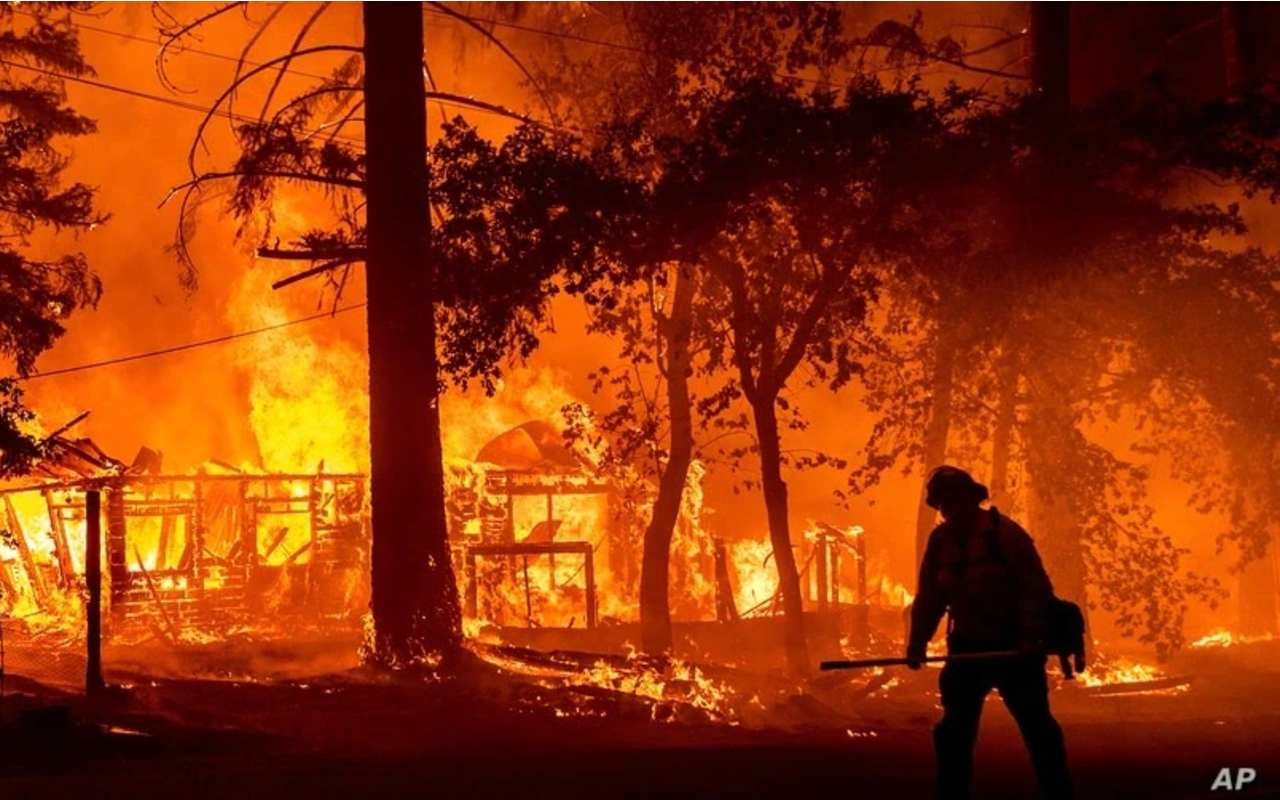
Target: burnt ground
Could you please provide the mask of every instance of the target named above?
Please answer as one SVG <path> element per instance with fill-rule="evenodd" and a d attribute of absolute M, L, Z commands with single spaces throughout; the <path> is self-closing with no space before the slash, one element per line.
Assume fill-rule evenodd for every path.
<path fill-rule="evenodd" d="M 867 694 L 863 677 L 836 678 L 811 686 L 804 694 L 758 685 L 743 689 L 765 698 L 735 725 L 676 709 L 674 722 L 654 722 L 655 706 L 624 693 L 568 688 L 485 667 L 453 681 L 403 675 L 391 678 L 355 669 L 255 681 L 228 674 L 217 680 L 165 677 L 118 669 L 109 675 L 120 687 L 96 702 L 10 673 L 0 711 L 0 797 L 356 797 L 383 796 L 484 797 L 796 797 L 826 794 L 874 798 L 916 798 L 930 795 L 934 672 L 904 673 L 898 684 Z M 1193 798 L 1222 796 L 1210 788 L 1221 767 L 1254 767 L 1260 777 L 1236 797 L 1280 797 L 1280 685 L 1273 644 L 1189 655 L 1169 667 L 1194 678 L 1189 689 L 1174 694 L 1102 696 L 1065 688 L 1054 693 L 1054 708 L 1066 731 L 1080 798 Z M 1012 722 L 994 696 L 988 704 L 977 755 L 977 797 L 1022 798 L 1034 796 L 1031 772 Z"/>

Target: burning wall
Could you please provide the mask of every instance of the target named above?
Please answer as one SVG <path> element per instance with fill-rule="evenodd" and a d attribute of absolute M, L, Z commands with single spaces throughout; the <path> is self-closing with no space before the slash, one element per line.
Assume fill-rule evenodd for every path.
<path fill-rule="evenodd" d="M 281 622 L 281 614 L 344 617 L 363 606 L 367 536 L 364 523 L 365 478 L 357 474 L 200 474 L 192 475 L 123 475 L 4 489 L 7 537 L 0 549 L 0 585 L 5 616 L 27 618 L 35 627 L 60 628 L 69 636 L 79 636 L 86 532 L 85 491 L 94 487 L 103 491 L 102 520 L 105 594 L 112 628 L 126 632 L 136 624 L 174 640 L 190 629 L 227 630 L 235 626 L 268 627 Z"/>

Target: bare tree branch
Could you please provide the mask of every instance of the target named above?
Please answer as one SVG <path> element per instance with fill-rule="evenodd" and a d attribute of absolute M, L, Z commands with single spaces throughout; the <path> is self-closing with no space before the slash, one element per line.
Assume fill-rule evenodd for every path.
<path fill-rule="evenodd" d="M 260 121 L 264 119 L 294 55 L 298 50 L 304 38 L 321 16 L 329 8 L 330 2 L 322 2 L 300 28 L 287 54 L 287 60 L 280 65 L 270 89 L 263 103 L 259 116 Z"/>
<path fill-rule="evenodd" d="M 554 124 L 550 125 L 530 117 L 518 113 L 499 105 L 452 93 L 436 91 L 429 91 L 424 93 L 428 100 L 437 99 L 455 103 L 498 114 L 522 122 L 542 127 L 555 128 L 560 126 Z"/>
<path fill-rule="evenodd" d="M 158 77 L 165 88 L 176 93 L 183 91 L 166 75 L 165 63 L 169 49 L 180 41 L 182 37 L 187 36 L 204 24 L 232 10 L 248 4 L 244 2 L 232 2 L 216 8 L 193 21 L 174 30 L 166 30 L 167 23 L 160 19 L 159 14 L 163 13 L 176 23 L 176 19 L 161 7 L 159 3 L 152 3 L 152 15 L 161 26 L 161 33 L 165 40 L 157 52 L 155 63 Z"/>
<path fill-rule="evenodd" d="M 235 71 L 233 77 L 233 84 L 239 81 L 245 66 L 253 63 L 248 61 L 248 57 L 253 48 L 279 14 L 283 11 L 287 4 L 280 1 L 273 9 L 246 42 L 237 59 Z M 230 105 L 235 104 L 233 99 Z"/>
<path fill-rule="evenodd" d="M 159 205 L 164 206 L 172 196 L 180 191 L 194 188 L 206 182 L 248 176 L 271 178 L 323 184 L 347 189 L 364 190 L 364 184 L 362 180 L 325 176 L 309 173 L 278 170 L 262 171 L 229 170 L 227 171 L 203 173 L 188 181 L 173 187 Z"/>
<path fill-rule="evenodd" d="M 234 94 L 239 87 L 255 76 L 281 63 L 287 62 L 296 57 L 327 52 L 339 52 L 364 53 L 362 48 L 350 45 L 320 45 L 292 52 L 288 55 L 274 58 L 260 64 L 236 78 L 219 96 L 211 105 L 198 127 L 188 154 L 188 168 L 193 178 L 200 175 L 196 165 L 196 157 L 197 147 L 203 143 L 203 135 L 210 121 L 218 114 L 218 110 L 225 101 Z"/>
<path fill-rule="evenodd" d="M 302 250 L 260 247 L 257 251 L 257 257 L 273 260 L 294 261 L 319 261 L 327 259 L 343 259 L 358 260 L 364 258 L 366 254 L 365 248 L 358 247 L 321 250 Z"/>
<path fill-rule="evenodd" d="M 328 261 L 311 268 L 272 283 L 272 289 L 277 290 L 311 277 L 329 272 L 334 269 L 365 260 L 364 252 L 360 252 L 358 256 L 339 258 Z M 345 276 L 341 283 L 345 285 Z M 337 292 L 340 296 L 341 291 Z"/>
<path fill-rule="evenodd" d="M 499 39 L 492 33 L 479 24 L 469 16 L 453 10 L 443 3 L 430 1 L 429 5 L 454 18 L 474 29 L 500 49 L 509 60 L 518 67 L 537 92 L 545 107 L 552 122 L 559 125 L 558 117 L 546 93 L 540 84 L 517 56 Z"/>

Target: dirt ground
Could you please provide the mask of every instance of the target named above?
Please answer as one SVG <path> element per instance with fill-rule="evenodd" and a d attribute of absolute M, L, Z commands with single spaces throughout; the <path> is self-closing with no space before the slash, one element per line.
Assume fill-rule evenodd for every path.
<path fill-rule="evenodd" d="M 936 715 L 935 671 L 895 674 L 899 681 L 869 692 L 866 676 L 830 677 L 805 686 L 739 685 L 756 712 L 734 719 L 651 703 L 626 692 L 571 686 L 484 666 L 457 680 L 404 675 L 391 678 L 354 669 L 252 679 L 229 672 L 216 679 L 166 677 L 123 668 L 108 674 L 117 687 L 98 701 L 10 672 L 0 704 L 0 797 L 592 797 L 796 797 L 822 794 L 874 798 L 928 798 L 932 782 L 931 725 Z M 1221 796 L 1210 789 L 1221 767 L 1252 767 L 1259 777 L 1233 797 L 1280 797 L 1280 646 L 1268 645 L 1188 655 L 1168 668 L 1195 679 L 1179 692 L 1155 695 L 1097 695 L 1070 688 L 1055 689 L 1053 704 L 1065 730 L 1079 798 L 1193 798 Z M 988 702 L 977 754 L 977 797 L 1027 798 L 1035 796 L 1032 773 L 1012 722 L 994 695 Z M 288 658 L 258 652 L 253 662 L 261 673 L 265 659 L 282 666 Z"/>

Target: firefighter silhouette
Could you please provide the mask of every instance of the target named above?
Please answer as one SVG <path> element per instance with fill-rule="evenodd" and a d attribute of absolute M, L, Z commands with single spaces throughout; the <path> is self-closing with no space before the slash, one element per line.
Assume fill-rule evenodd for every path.
<path fill-rule="evenodd" d="M 982 508 L 989 491 L 962 469 L 943 465 L 932 472 L 926 485 L 926 504 L 941 512 L 944 521 L 932 531 L 923 557 L 907 648 L 911 668 L 917 669 L 944 614 L 948 616 L 947 643 L 949 654 L 1018 650 L 1025 655 L 1009 660 L 949 662 L 941 672 L 940 687 L 943 716 L 934 730 L 938 798 L 970 798 L 974 747 L 985 698 L 993 688 L 998 691 L 1020 730 L 1035 769 L 1043 797 L 1058 800 L 1072 795 L 1062 730 L 1050 713 L 1044 651 L 1048 611 L 1054 600 L 1052 587 L 1031 538 L 1021 527 L 992 508 Z"/>

